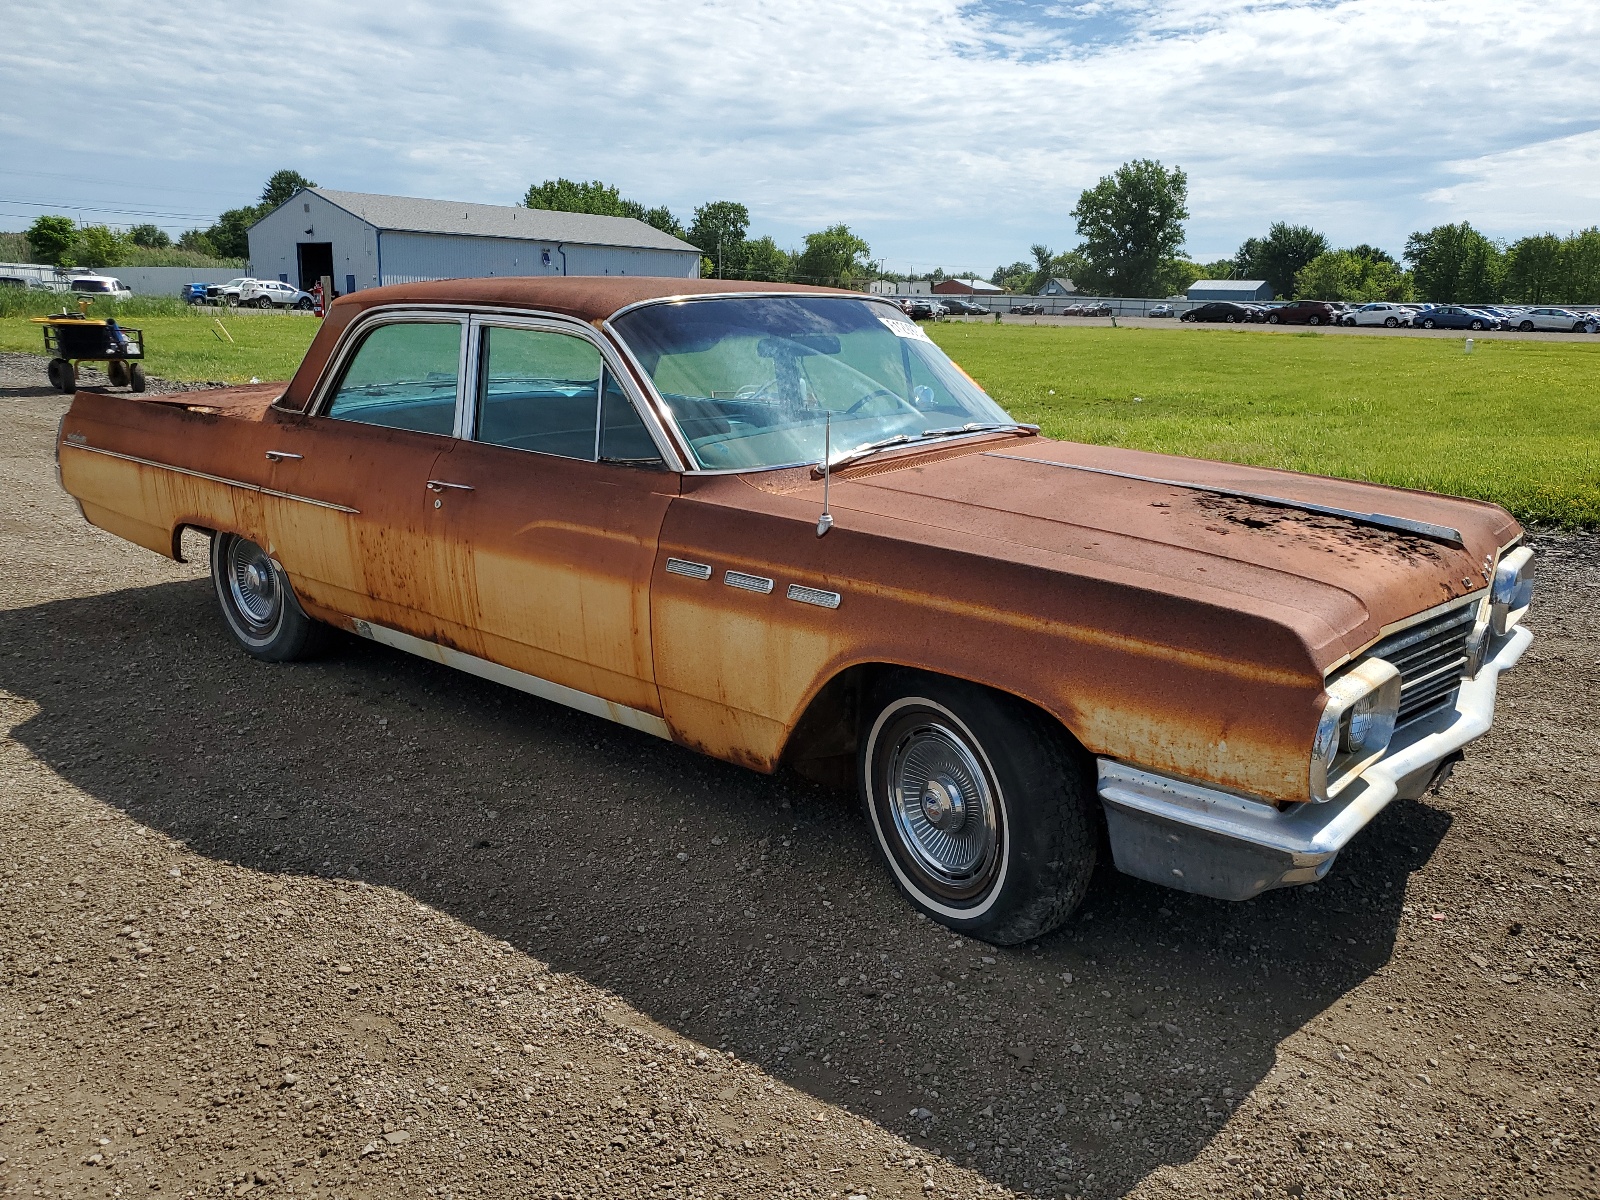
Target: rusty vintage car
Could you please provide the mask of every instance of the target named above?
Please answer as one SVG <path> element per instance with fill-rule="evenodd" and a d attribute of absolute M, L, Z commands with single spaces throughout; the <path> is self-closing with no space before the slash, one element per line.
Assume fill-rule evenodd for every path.
<path fill-rule="evenodd" d="M 1395 798 L 1421 796 L 1492 723 L 1498 676 L 1525 652 L 1534 560 L 1517 523 L 1497 506 L 1412 491 L 1049 439 L 1015 421 L 890 303 L 830 289 L 710 281 L 563 277 L 443 281 L 366 290 L 337 300 L 292 382 L 176 395 L 76 394 L 57 441 L 61 480 L 91 524 L 174 558 L 186 529 L 209 533 L 214 586 L 228 631 L 249 654 L 276 661 L 309 656 L 337 627 L 763 772 L 787 762 L 808 776 L 856 784 L 888 873 L 914 906 L 949 927 L 1002 944 L 1039 936 L 1074 910 L 1106 848 L 1121 871 L 1179 889 L 1234 900 L 1321 878 L 1350 839 Z"/>

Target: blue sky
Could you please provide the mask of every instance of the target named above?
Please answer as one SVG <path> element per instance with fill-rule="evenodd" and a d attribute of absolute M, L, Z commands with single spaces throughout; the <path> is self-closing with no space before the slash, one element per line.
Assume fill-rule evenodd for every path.
<path fill-rule="evenodd" d="M 1069 213 L 1079 191 L 1126 159 L 1149 156 L 1184 167 L 1191 181 L 1188 251 L 1201 260 L 1225 255 L 1277 218 L 1313 224 L 1338 244 L 1372 242 L 1398 253 L 1409 231 L 1464 218 L 1498 237 L 1600 224 L 1600 7 L 1543 0 L 872 0 L 812 0 L 804 6 L 706 0 L 543 0 L 536 4 L 393 0 L 382 7 L 299 1 L 204 8 L 152 0 L 131 8 L 91 1 L 74 6 L 9 5 L 0 53 L 0 228 L 20 228 L 42 210 L 125 224 L 147 219 L 176 232 L 254 198 L 270 171 L 290 165 L 329 187 L 511 204 L 544 177 L 603 178 L 646 204 L 666 203 L 683 216 L 704 199 L 739 199 L 752 209 L 754 230 L 795 246 L 806 232 L 843 220 L 865 236 L 890 269 L 991 270 L 1041 241 L 1063 250 L 1076 242 Z"/>

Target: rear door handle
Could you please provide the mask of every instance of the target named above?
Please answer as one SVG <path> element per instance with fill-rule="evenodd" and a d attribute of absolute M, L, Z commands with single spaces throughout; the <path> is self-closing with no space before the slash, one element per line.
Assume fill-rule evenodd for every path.
<path fill-rule="evenodd" d="M 450 489 L 469 492 L 475 490 L 472 486 L 458 483 L 436 480 L 429 480 L 426 484 L 427 490 L 437 493 L 441 493 L 447 489 Z"/>
<path fill-rule="evenodd" d="M 300 454 L 296 453 L 277 450 L 269 450 L 265 452 L 265 456 L 269 461 L 276 462 L 280 462 L 288 460 L 301 460 L 304 456 Z"/>

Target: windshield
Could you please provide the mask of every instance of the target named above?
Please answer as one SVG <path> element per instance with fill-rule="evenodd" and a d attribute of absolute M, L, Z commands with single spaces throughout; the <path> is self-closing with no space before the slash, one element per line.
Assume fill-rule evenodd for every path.
<path fill-rule="evenodd" d="M 822 460 L 825 422 L 831 422 L 831 453 L 835 457 L 854 448 L 893 437 L 919 438 L 931 430 L 956 430 L 968 423 L 1006 423 L 1010 417 L 896 308 L 886 303 L 849 297 L 793 295 L 686 301 L 651 305 L 626 314 L 614 323 L 672 412 L 703 469 L 765 468 Z"/>

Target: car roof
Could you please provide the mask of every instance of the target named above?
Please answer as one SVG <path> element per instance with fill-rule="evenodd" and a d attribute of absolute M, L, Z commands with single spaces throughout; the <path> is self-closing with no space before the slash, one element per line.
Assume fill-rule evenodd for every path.
<path fill-rule="evenodd" d="M 765 282 L 632 276 L 547 276 L 454 279 L 385 286 L 351 293 L 334 301 L 332 311 L 405 303 L 521 308 L 562 313 L 588 321 L 602 320 L 637 302 L 686 296 L 751 293 L 779 293 L 841 295 L 871 300 L 867 294 L 817 286 Z"/>

